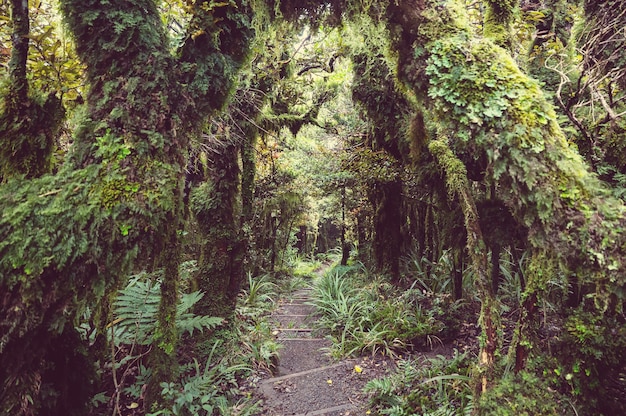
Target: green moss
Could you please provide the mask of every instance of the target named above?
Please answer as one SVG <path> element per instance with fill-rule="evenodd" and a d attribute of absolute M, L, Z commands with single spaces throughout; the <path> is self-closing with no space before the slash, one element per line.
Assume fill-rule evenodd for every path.
<path fill-rule="evenodd" d="M 111 208 L 122 202 L 130 200 L 139 189 L 139 183 L 129 183 L 122 179 L 113 179 L 103 183 L 101 194 L 101 199 L 102 203 L 105 208 Z"/>
<path fill-rule="evenodd" d="M 0 110 L 0 135 L 3 141 L 0 147 L 0 180 L 20 176 L 30 178 L 37 177 L 49 172 L 52 168 L 51 161 L 55 141 L 59 136 L 65 114 L 59 99 L 55 95 L 29 97 L 27 103 L 19 103 L 11 102 L 10 94 L 4 97 L 4 105 Z"/>
<path fill-rule="evenodd" d="M 530 372 L 522 372 L 509 375 L 500 380 L 497 385 L 481 396 L 478 406 L 480 414 L 496 416 L 507 416 L 511 415 L 530 416 L 534 415 L 557 416 L 569 414 L 571 408 L 568 402 L 553 391 L 543 379 Z"/>
<path fill-rule="evenodd" d="M 484 14 L 483 29 L 484 36 L 491 39 L 497 45 L 509 50 L 512 48 L 512 26 L 514 8 L 517 6 L 518 2 L 510 0 L 486 0 L 486 9 Z"/>

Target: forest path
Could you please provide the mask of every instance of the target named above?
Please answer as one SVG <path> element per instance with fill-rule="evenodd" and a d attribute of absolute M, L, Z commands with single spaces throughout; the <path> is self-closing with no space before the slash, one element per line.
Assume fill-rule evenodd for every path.
<path fill-rule="evenodd" d="M 278 301 L 278 306 L 271 318 L 278 341 L 283 345 L 275 376 L 259 382 L 258 395 L 263 401 L 262 415 L 279 416 L 293 415 L 304 416 L 322 415 L 341 416 L 367 414 L 367 401 L 362 392 L 364 385 L 370 380 L 386 374 L 392 366 L 388 360 L 364 357 L 333 362 L 324 350 L 331 346 L 331 341 L 322 337 L 319 331 L 315 329 L 315 307 L 310 305 L 312 289 L 299 289 Z"/>

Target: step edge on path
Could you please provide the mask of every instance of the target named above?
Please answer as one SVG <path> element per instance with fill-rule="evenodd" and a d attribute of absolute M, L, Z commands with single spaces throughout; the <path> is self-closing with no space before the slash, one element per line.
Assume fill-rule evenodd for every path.
<path fill-rule="evenodd" d="M 357 409 L 354 405 L 350 403 L 351 404 L 346 404 L 334 406 L 332 407 L 304 413 L 297 414 L 294 416 L 312 416 L 328 414 L 329 413 L 339 411 L 351 409 Z"/>
<path fill-rule="evenodd" d="M 311 328 L 310 328 L 276 328 L 275 331 L 286 332 L 311 332 L 315 330 Z"/>
<path fill-rule="evenodd" d="M 329 341 L 330 344 L 330 342 L 331 341 L 326 338 L 278 338 L 277 341 L 319 341 Z"/>
<path fill-rule="evenodd" d="M 267 385 L 288 379 L 294 378 L 306 375 L 324 371 L 330 369 L 349 365 L 355 360 L 346 360 L 339 363 L 334 364 L 303 371 L 282 376 L 270 378 L 259 383 L 260 386 Z"/>

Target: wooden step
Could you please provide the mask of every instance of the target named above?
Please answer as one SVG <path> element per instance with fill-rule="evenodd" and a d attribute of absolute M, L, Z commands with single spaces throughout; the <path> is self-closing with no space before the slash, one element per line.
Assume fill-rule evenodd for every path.
<path fill-rule="evenodd" d="M 313 369 L 299 372 L 277 377 L 271 378 L 261 382 L 262 386 L 266 385 L 270 385 L 277 382 L 285 380 L 299 377 L 310 374 L 326 371 L 326 370 L 344 366 L 346 367 L 352 365 L 353 360 L 346 360 L 339 363 L 334 364 Z"/>
<path fill-rule="evenodd" d="M 294 341 L 298 341 L 298 342 L 302 341 L 304 342 L 315 341 L 319 342 L 320 341 L 328 341 L 328 339 L 324 338 L 282 338 L 278 340 L 282 343 L 284 341 L 290 341 L 288 342 Z"/>
<path fill-rule="evenodd" d="M 311 332 L 314 330 L 310 328 L 276 328 L 275 331 L 286 332 Z"/>
<path fill-rule="evenodd" d="M 318 410 L 305 413 L 296 414 L 295 416 L 307 416 L 324 415 L 335 412 L 347 410 L 354 409 L 356 410 L 355 406 L 349 403 L 332 407 Z"/>

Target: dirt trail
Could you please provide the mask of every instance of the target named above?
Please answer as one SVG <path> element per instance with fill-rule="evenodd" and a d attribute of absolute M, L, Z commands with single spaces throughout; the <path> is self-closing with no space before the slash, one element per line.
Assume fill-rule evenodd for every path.
<path fill-rule="evenodd" d="M 279 342 L 285 347 L 280 351 L 280 360 L 274 377 L 263 380 L 259 383 L 258 394 L 263 401 L 263 410 L 260 414 L 274 416 L 299 415 L 333 415 L 365 415 L 367 402 L 362 393 L 363 386 L 371 379 L 381 376 L 389 371 L 392 365 L 386 360 L 366 357 L 333 362 L 323 350 L 332 344 L 315 331 L 314 324 L 316 320 L 314 307 L 307 304 L 311 296 L 311 289 L 300 289 L 293 293 L 289 299 L 281 300 L 277 309 L 271 317 Z M 360 373 L 355 369 L 355 365 L 359 366 Z"/>

